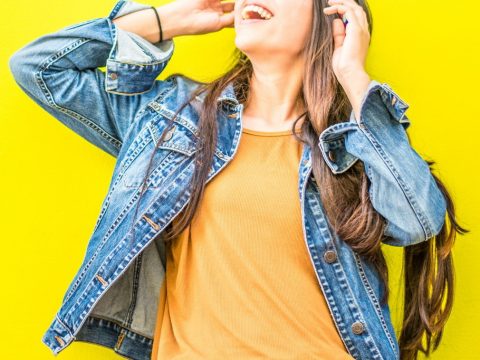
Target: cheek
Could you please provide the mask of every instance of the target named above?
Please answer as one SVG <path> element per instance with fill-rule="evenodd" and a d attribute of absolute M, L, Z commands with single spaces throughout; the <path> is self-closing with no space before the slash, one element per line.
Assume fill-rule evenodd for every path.
<path fill-rule="evenodd" d="M 288 15 L 282 16 L 280 20 L 277 25 L 278 27 L 278 32 L 286 42 L 291 44 L 296 43 L 303 43 L 308 35 L 310 34 L 311 24 L 311 16 L 306 14 L 304 11 L 300 11 L 297 9 Z"/>

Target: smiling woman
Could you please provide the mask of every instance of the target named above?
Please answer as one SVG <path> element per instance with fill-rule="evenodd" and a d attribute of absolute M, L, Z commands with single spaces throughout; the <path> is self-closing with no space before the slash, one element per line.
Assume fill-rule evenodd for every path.
<path fill-rule="evenodd" d="M 46 111 L 92 143 L 117 158 L 111 183 L 80 268 L 65 294 L 60 308 L 42 340 L 56 355 L 75 340 L 102 344 L 123 356 L 137 360 L 154 360 L 179 356 L 194 358 L 246 358 L 415 359 L 419 351 L 429 352 L 437 347 L 453 301 L 453 263 L 451 251 L 456 234 L 466 231 L 456 223 L 453 204 L 446 188 L 412 147 L 406 131 L 411 122 L 405 113 L 410 106 L 387 84 L 372 80 L 364 68 L 372 25 L 367 3 L 350 0 L 267 0 L 224 2 L 217 0 L 178 0 L 156 8 L 161 25 L 150 6 L 131 1 L 119 0 L 107 17 L 93 19 L 40 37 L 17 51 L 8 64 L 20 88 Z M 232 68 L 210 83 L 201 83 L 177 73 L 164 80 L 158 79 L 174 52 L 174 37 L 216 31 L 234 26 L 237 60 Z M 405 316 L 398 342 L 390 316 L 388 274 L 381 244 L 405 247 Z M 422 336 L 427 336 L 427 349 L 422 346 Z M 349 21 L 346 28 L 339 16 Z"/>

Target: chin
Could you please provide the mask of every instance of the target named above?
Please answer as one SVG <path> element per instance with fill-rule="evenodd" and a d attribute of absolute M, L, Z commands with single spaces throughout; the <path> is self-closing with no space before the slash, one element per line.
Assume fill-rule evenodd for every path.
<path fill-rule="evenodd" d="M 245 33 L 241 35 L 237 34 L 234 41 L 236 47 L 242 51 L 243 52 L 247 54 L 250 52 L 254 52 L 261 49 L 264 51 L 265 47 L 257 36 L 250 35 L 246 33 Z"/>

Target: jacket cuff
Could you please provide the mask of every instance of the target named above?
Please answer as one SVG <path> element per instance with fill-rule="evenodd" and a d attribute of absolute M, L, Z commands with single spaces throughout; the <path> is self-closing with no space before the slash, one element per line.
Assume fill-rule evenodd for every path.
<path fill-rule="evenodd" d="M 155 43 L 151 43 L 142 37 L 134 33 L 123 30 L 116 26 L 112 21 L 117 18 L 134 12 L 150 8 L 150 6 L 131 1 L 119 0 L 115 5 L 107 17 L 110 27 L 113 39 L 113 45 L 106 62 L 106 70 L 105 91 L 112 93 L 133 95 L 149 91 L 153 86 L 155 80 L 165 67 L 172 56 L 174 51 L 174 40 L 170 39 Z"/>
<path fill-rule="evenodd" d="M 381 83 L 372 79 L 363 98 L 360 112 L 361 115 L 367 101 L 372 101 L 379 100 L 372 94 L 376 93 L 380 95 L 380 99 L 383 105 L 386 107 L 392 118 L 402 124 L 406 130 L 411 123 L 405 113 L 410 106 L 397 94 L 393 90 L 387 83 Z M 355 116 L 352 109 L 350 117 L 350 122 L 356 122 Z"/>
<path fill-rule="evenodd" d="M 330 169 L 335 174 L 339 174 L 348 170 L 359 159 L 346 150 L 345 141 L 349 132 L 354 131 L 360 131 L 355 115 L 352 109 L 350 116 L 349 121 L 335 124 L 330 126 L 320 134 L 318 145 L 321 151 L 322 155 Z M 388 84 L 379 82 L 372 79 L 362 100 L 360 114 L 362 114 L 365 107 L 372 102 L 385 107 L 392 118 L 402 124 L 405 130 L 409 127 L 410 121 L 405 113 L 410 106 L 394 92 Z M 388 126 L 388 121 L 385 125 Z"/>

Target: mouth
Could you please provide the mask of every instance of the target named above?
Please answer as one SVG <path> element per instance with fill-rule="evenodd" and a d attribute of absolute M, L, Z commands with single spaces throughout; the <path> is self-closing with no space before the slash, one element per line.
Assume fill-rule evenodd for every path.
<path fill-rule="evenodd" d="M 274 16 L 273 13 L 262 5 L 256 4 L 248 4 L 242 9 L 241 16 L 241 20 L 246 23 L 264 21 L 269 21 Z"/>

